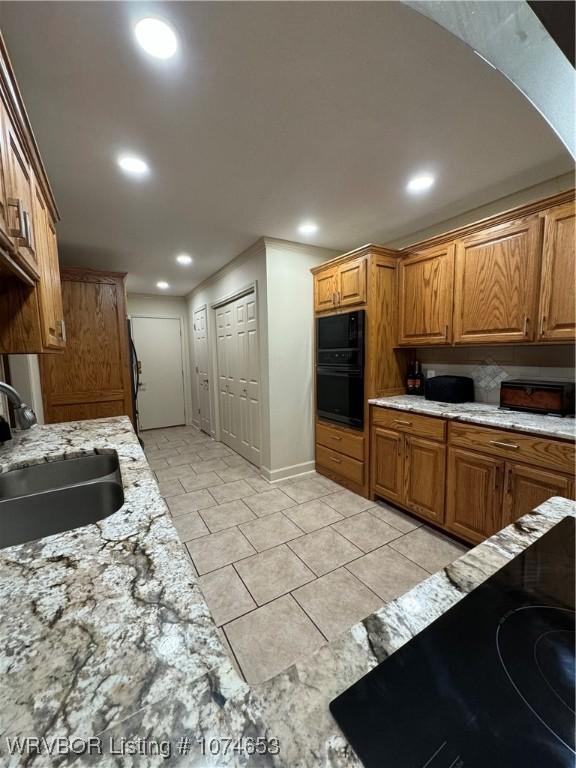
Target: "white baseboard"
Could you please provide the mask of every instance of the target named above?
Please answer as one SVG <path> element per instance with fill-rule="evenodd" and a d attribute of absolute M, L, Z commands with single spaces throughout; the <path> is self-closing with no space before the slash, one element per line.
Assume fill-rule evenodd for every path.
<path fill-rule="evenodd" d="M 295 477 L 301 477 L 314 474 L 315 470 L 315 461 L 310 461 L 304 463 L 283 467 L 279 469 L 273 470 L 263 466 L 260 469 L 262 474 L 268 481 L 272 483 Z"/>

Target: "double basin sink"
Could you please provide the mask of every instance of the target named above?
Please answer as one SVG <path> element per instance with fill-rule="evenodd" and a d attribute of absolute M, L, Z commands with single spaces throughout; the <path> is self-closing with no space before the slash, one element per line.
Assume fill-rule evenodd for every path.
<path fill-rule="evenodd" d="M 31 541 L 100 521 L 118 510 L 124 502 L 124 497 L 117 453 L 95 454 L 39 464 L 0 473 L 0 549 Z"/>

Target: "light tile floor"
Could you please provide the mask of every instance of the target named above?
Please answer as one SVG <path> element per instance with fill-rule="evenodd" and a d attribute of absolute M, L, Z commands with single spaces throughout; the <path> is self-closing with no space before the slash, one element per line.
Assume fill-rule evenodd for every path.
<path fill-rule="evenodd" d="M 265 681 L 460 556 L 466 548 L 391 506 L 362 498 L 318 474 L 272 484 L 263 479 L 256 468 L 227 447 L 192 427 L 176 427 L 143 432 L 145 451 L 180 536 L 189 555 L 213 618 L 242 675 L 251 683 Z"/>

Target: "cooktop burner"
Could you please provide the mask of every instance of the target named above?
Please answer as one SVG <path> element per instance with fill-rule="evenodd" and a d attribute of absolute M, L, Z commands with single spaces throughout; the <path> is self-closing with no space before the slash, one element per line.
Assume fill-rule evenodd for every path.
<path fill-rule="evenodd" d="M 574 569 L 575 519 L 566 518 L 427 628 L 331 703 L 330 710 L 366 768 L 574 768 L 576 760 L 575 726 L 575 652 Z"/>

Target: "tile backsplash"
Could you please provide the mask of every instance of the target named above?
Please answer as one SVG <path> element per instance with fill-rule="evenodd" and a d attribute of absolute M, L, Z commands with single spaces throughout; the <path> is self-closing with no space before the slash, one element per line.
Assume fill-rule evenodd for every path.
<path fill-rule="evenodd" d="M 570 345 L 522 347 L 518 345 L 507 347 L 430 348 L 418 350 L 416 356 L 422 365 L 425 376 L 446 374 L 468 376 L 474 378 L 476 402 L 499 403 L 500 382 L 509 379 L 537 379 L 575 381 L 575 360 L 574 347 Z"/>

